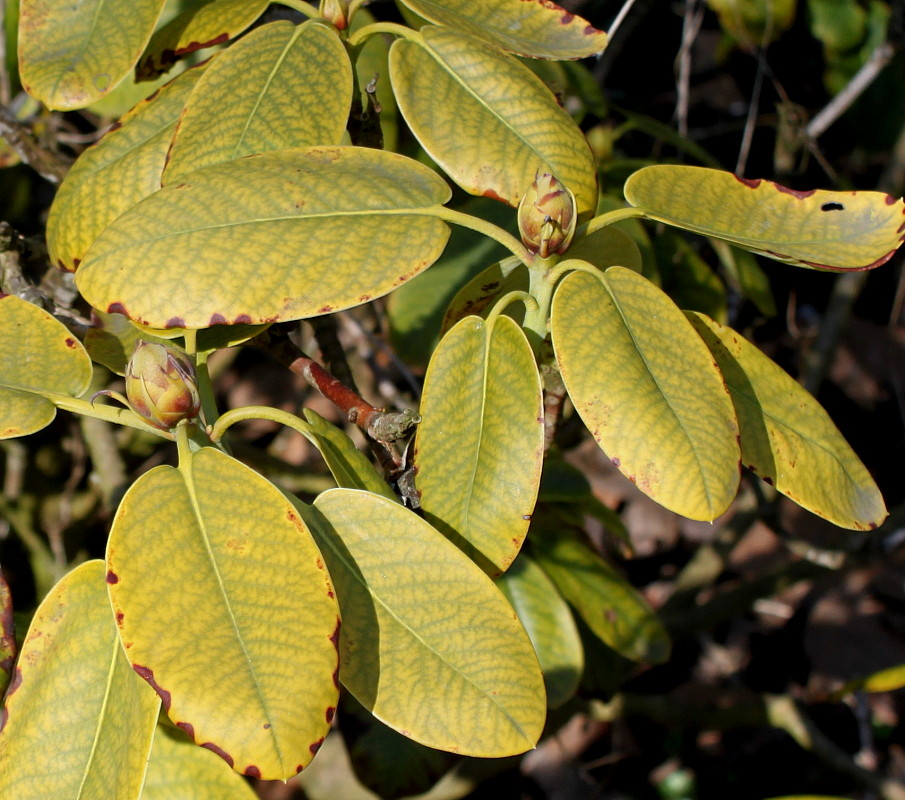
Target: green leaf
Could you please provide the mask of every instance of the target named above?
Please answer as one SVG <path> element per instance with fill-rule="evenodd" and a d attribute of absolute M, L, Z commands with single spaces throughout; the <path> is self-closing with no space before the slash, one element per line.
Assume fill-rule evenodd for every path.
<path fill-rule="evenodd" d="M 390 151 L 398 151 L 399 127 L 399 118 L 397 102 L 388 79 L 389 71 L 388 55 L 392 40 L 383 36 L 372 36 L 358 49 L 354 67 L 358 79 L 362 109 L 368 109 L 367 85 L 376 79 L 376 99 L 379 106 L 379 124 L 383 141 L 383 149 Z M 352 17 L 349 33 L 353 33 L 376 21 L 373 15 L 365 8 L 359 7 Z"/>
<path fill-rule="evenodd" d="M 470 34 L 517 55 L 556 60 L 585 58 L 602 52 L 607 42 L 607 34 L 589 25 L 586 20 L 552 3 L 513 2 L 509 0 L 485 0 L 478 2 L 471 0 L 403 0 L 404 4 L 421 16 L 435 23 Z"/>
<path fill-rule="evenodd" d="M 621 266 L 640 273 L 642 269 L 642 255 L 639 247 L 628 234 L 613 227 L 605 227 L 586 235 L 576 237 L 566 252 L 565 257 L 583 260 L 602 270 L 612 266 Z"/>
<path fill-rule="evenodd" d="M 420 409 L 423 420 L 416 435 L 416 482 L 426 519 L 470 555 L 490 562 L 492 571 L 505 571 L 516 556 L 527 533 L 538 491 L 543 457 L 543 412 L 540 380 L 532 350 L 522 330 L 508 317 L 500 316 L 489 324 L 473 315 L 461 321 L 441 341 L 428 366 Z"/>
<path fill-rule="evenodd" d="M 480 569 L 429 524 L 399 504 L 369 493 L 338 489 L 320 494 L 313 509 L 305 512 L 332 575 L 344 618 L 340 638 L 342 683 L 375 717 L 417 742 L 443 750 L 481 757 L 499 757 L 523 752 L 536 744 L 544 723 L 546 707 L 542 677 L 529 639 L 505 598 Z"/>
<path fill-rule="evenodd" d="M 203 448 L 177 469 L 163 465 L 143 475 L 127 492 L 115 517 L 107 549 L 108 582 L 121 637 L 132 667 L 157 690 L 171 719 L 197 743 L 217 753 L 238 772 L 268 779 L 286 779 L 300 771 L 310 760 L 329 728 L 339 694 L 336 683 L 338 611 L 330 581 L 318 552 L 298 514 L 277 488 L 247 467 L 214 448 Z"/>
<path fill-rule="evenodd" d="M 795 191 L 769 181 L 743 179 L 726 172 L 690 166 L 656 165 L 639 170 L 630 177 L 624 187 L 626 199 L 650 218 L 703 235 L 725 240 L 740 247 L 782 262 L 815 269 L 841 271 L 871 269 L 888 261 L 905 237 L 905 203 L 881 192 L 860 191 L 834 192 L 821 190 Z"/>
<path fill-rule="evenodd" d="M 390 50 L 390 76 L 402 115 L 425 150 L 462 188 L 473 194 L 495 197 L 515 207 L 534 180 L 536 169 L 544 166 L 574 193 L 579 214 L 587 217 L 596 208 L 597 192 L 596 168 L 591 150 L 578 127 L 539 78 L 517 60 L 468 35 L 444 28 L 429 26 L 421 30 L 422 41 L 397 39 Z"/>
<path fill-rule="evenodd" d="M 340 144 L 349 113 L 352 83 L 350 61 L 337 35 L 322 24 L 311 22 L 296 26 L 286 21 L 277 21 L 258 28 L 219 56 L 198 82 L 188 100 L 174 136 L 163 178 L 164 185 L 179 180 L 196 169 L 249 155 L 281 149 L 321 145 Z"/>
<path fill-rule="evenodd" d="M 725 321 L 727 316 L 727 300 L 725 286 L 709 265 L 683 235 L 674 230 L 666 229 L 654 239 L 654 250 L 656 254 L 661 287 L 680 308 L 702 312 L 721 321 Z"/>
<path fill-rule="evenodd" d="M 444 315 L 451 299 L 464 284 L 481 270 L 481 265 L 502 257 L 508 252 L 494 240 L 466 227 L 454 226 L 447 246 L 443 254 L 431 268 L 397 289 L 389 296 L 387 307 L 391 328 L 391 340 L 395 351 L 406 363 L 426 366 L 439 339 Z M 470 198 L 456 209 L 487 220 L 501 227 L 511 226 L 510 232 L 516 235 L 514 214 L 508 206 L 483 198 Z M 471 312 L 464 312 L 455 321 Z"/>
<path fill-rule="evenodd" d="M 77 398 L 89 388 L 92 372 L 91 362 L 83 346 L 65 326 L 44 310 L 15 296 L 0 294 L 0 362 L 4 365 L 0 385 L 0 439 L 24 436 L 42 429 L 55 418 L 56 408 L 52 400 L 43 395 L 63 395 Z"/>
<path fill-rule="evenodd" d="M 195 746 L 182 732 L 161 724 L 157 728 L 151 753 L 141 800 L 256 800 L 257 796 L 247 783 L 237 774 L 224 768 L 222 761 L 209 750 Z"/>
<path fill-rule="evenodd" d="M 24 90 L 52 109 L 65 110 L 82 108 L 111 91 L 133 67 L 150 37 L 165 0 L 134 0 L 124 3 L 113 0 L 85 0 L 81 2 L 62 4 L 53 0 L 21 0 L 18 39 L 20 76 Z"/>
<path fill-rule="evenodd" d="M 136 68 L 137 77 L 141 80 L 150 80 L 167 71 L 178 59 L 198 50 L 227 42 L 251 26 L 261 15 L 269 4 L 269 0 L 205 0 L 195 3 L 156 32 L 150 40 Z"/>
<path fill-rule="evenodd" d="M 445 314 L 441 329 L 444 335 L 458 322 L 470 315 L 485 317 L 490 313 L 495 302 L 510 292 L 519 291 L 529 292 L 530 286 L 530 274 L 528 269 L 517 256 L 509 256 L 483 270 L 464 285 L 451 300 Z"/>
<path fill-rule="evenodd" d="M 507 572 L 497 580 L 497 585 L 512 605 L 531 639 L 543 673 L 549 708 L 559 707 L 573 696 L 579 685 L 584 665 L 584 655 L 580 636 L 569 608 L 554 585 L 540 567 L 526 553 L 521 553 Z"/>
<path fill-rule="evenodd" d="M 95 560 L 82 564 L 62 579 L 39 606 L 29 628 L 2 715 L 4 722 L 0 736 L 0 796 L 20 800 L 46 800 L 50 798 L 90 798 L 112 797 L 135 800 L 139 797 L 159 708 L 157 697 L 131 671 L 119 642 L 105 586 L 103 561 Z"/>
<path fill-rule="evenodd" d="M 538 525 L 532 532 L 530 542 L 532 556 L 595 635 L 611 648 L 628 659 L 658 664 L 668 658 L 670 645 L 668 635 L 657 617 L 643 598 L 615 569 L 574 536 L 563 532 L 560 526 Z"/>
<path fill-rule="evenodd" d="M 693 519 L 711 521 L 725 511 L 735 496 L 739 480 L 738 430 L 731 399 L 713 358 L 683 314 L 663 292 L 635 272 L 615 266 L 600 276 L 577 270 L 566 277 L 554 294 L 551 331 L 557 360 L 571 400 L 596 441 L 616 465 L 641 490 L 666 508 Z"/>
<path fill-rule="evenodd" d="M 344 432 L 330 423 L 311 409 L 304 409 L 304 416 L 310 427 L 306 435 L 317 448 L 326 463 L 338 485 L 342 487 L 366 490 L 396 501 L 396 497 L 389 485 L 377 472 L 373 465 Z"/>
<path fill-rule="evenodd" d="M 717 255 L 725 271 L 727 282 L 744 297 L 750 300 L 765 317 L 776 317 L 777 311 L 769 278 L 759 264 L 756 258 L 751 252 L 733 247 L 723 240 L 710 239 L 710 243 Z"/>
<path fill-rule="evenodd" d="M 136 203 L 158 190 L 170 142 L 178 120 L 190 92 L 203 73 L 203 68 L 194 68 L 183 73 L 149 99 L 140 103 L 111 128 L 96 144 L 84 151 L 68 173 L 57 192 L 50 210 L 47 225 L 47 242 L 50 260 L 62 269 L 75 271 L 92 243 L 111 222 Z"/>
<path fill-rule="evenodd" d="M 844 528 L 863 530 L 876 528 L 888 516 L 883 499 L 873 479 L 825 411 L 813 397 L 790 376 L 739 334 L 701 315 L 694 314 L 688 317 L 713 354 L 726 380 L 738 417 L 741 435 L 742 463 L 782 493 L 806 509 Z"/>
<path fill-rule="evenodd" d="M 430 212 L 449 199 L 449 186 L 432 170 L 400 155 L 357 147 L 314 147 L 273 152 L 208 167 L 167 186 L 125 213 L 95 242 L 77 275 L 77 285 L 88 302 L 104 311 L 122 313 L 139 322 L 158 328 L 202 328 L 217 324 L 273 322 L 317 315 L 357 305 L 382 295 L 429 266 L 441 254 L 450 230 Z"/>

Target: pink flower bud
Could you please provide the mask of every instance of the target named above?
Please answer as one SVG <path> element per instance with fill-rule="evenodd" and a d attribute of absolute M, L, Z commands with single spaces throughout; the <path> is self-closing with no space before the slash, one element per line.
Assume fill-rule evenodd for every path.
<path fill-rule="evenodd" d="M 573 193 L 550 173 L 538 171 L 531 186 L 522 198 L 518 208 L 518 225 L 523 243 L 531 252 L 536 253 L 542 258 L 564 251 L 569 246 L 576 226 L 575 199 Z"/>
<path fill-rule="evenodd" d="M 145 341 L 138 339 L 125 371 L 126 394 L 133 410 L 153 426 L 166 430 L 173 428 L 181 420 L 195 417 L 199 414 L 200 403 L 194 367 L 187 354 L 174 347 Z"/>

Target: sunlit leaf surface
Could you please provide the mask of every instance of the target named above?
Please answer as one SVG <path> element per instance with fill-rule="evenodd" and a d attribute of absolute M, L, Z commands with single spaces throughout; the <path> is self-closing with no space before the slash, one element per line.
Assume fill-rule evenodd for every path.
<path fill-rule="evenodd" d="M 177 469 L 163 465 L 145 474 L 129 489 L 115 517 L 107 551 L 108 581 L 123 644 L 135 671 L 156 688 L 171 719 L 197 743 L 220 755 L 237 773 L 286 780 L 308 764 L 327 732 L 336 704 L 338 610 L 333 590 L 317 549 L 291 503 L 270 483 L 250 469 L 214 448 L 203 448 Z"/>
<path fill-rule="evenodd" d="M 21 0 L 18 39 L 20 75 L 24 89 L 52 109 L 66 110 L 84 107 L 111 91 L 125 76 L 136 62 L 150 37 L 165 0 L 132 0 L 126 3 L 115 0 L 83 0 L 73 3 L 62 3 L 51 0 Z"/>
<path fill-rule="evenodd" d="M 415 457 L 417 485 L 426 519 L 472 556 L 478 554 L 498 571 L 504 571 L 517 555 L 528 529 L 539 486 L 543 454 L 543 415 L 540 379 L 531 348 L 523 332 L 509 317 L 499 316 L 491 324 L 471 315 L 449 331 L 435 350 L 426 377 L 421 406 L 422 421 L 417 432 Z"/>
<path fill-rule="evenodd" d="M 344 620 L 341 635 L 341 680 L 358 701 L 383 722 L 424 745 L 468 755 L 496 757 L 520 753 L 534 746 L 543 726 L 546 706 L 542 676 L 531 643 L 511 607 L 486 575 L 458 549 L 417 515 L 388 499 L 364 492 L 339 489 L 322 493 L 315 504 L 311 526 L 334 580 Z"/>
<path fill-rule="evenodd" d="M 161 189 L 118 218 L 95 243 L 77 274 L 77 284 L 88 302 L 104 311 L 123 313 L 134 320 L 160 328 L 177 327 L 200 328 L 227 323 L 256 323 L 303 318 L 357 305 L 384 294 L 429 266 L 443 251 L 450 229 L 430 212 L 449 199 L 449 187 L 434 171 L 410 159 L 388 152 L 356 147 L 316 147 L 272 152 L 207 167 Z"/>
<path fill-rule="evenodd" d="M 65 326 L 44 310 L 15 296 L 0 295 L 0 382 L 0 439 L 22 436 L 38 431 L 50 423 L 56 415 L 56 408 L 51 400 L 41 395 L 47 393 L 77 397 L 88 389 L 92 372 L 91 363 L 83 346 Z"/>
<path fill-rule="evenodd" d="M 159 708 L 159 699 L 133 672 L 122 651 L 106 590 L 103 561 L 95 560 L 84 563 L 64 577 L 40 604 L 29 628 L 3 712 L 0 739 L 0 797 L 21 800 L 46 800 L 50 798 L 93 798 L 112 797 L 138 800 Z"/>
<path fill-rule="evenodd" d="M 731 399 L 710 353 L 682 313 L 666 295 L 638 273 L 615 266 L 599 277 L 580 270 L 569 274 L 556 290 L 552 311 L 552 337 L 558 363 L 571 400 L 593 436 L 616 466 L 645 493 L 667 508 L 694 519 L 711 521 L 725 511 L 736 494 L 739 478 L 738 430 Z"/>
<path fill-rule="evenodd" d="M 741 179 L 729 173 L 705 168 L 669 165 L 656 165 L 639 170 L 628 179 L 624 188 L 626 199 L 649 217 L 690 231 L 725 240 L 740 247 L 783 262 L 810 268 L 841 271 L 870 269 L 886 262 L 905 239 L 905 203 L 881 192 L 861 191 L 832 192 L 820 190 L 795 191 L 769 181 Z"/>
<path fill-rule="evenodd" d="M 607 43 L 607 34 L 590 26 L 586 20 L 550 2 L 515 2 L 505 0 L 403 0 L 404 4 L 421 16 L 431 21 L 481 38 L 503 49 L 522 56 L 553 59 L 575 59 L 589 57 L 602 51 Z"/>
<path fill-rule="evenodd" d="M 742 463 L 782 493 L 812 512 L 844 528 L 863 530 L 876 528 L 887 516 L 885 505 L 875 482 L 823 408 L 800 384 L 738 333 L 699 314 L 690 314 L 689 318 L 712 352 L 729 387 L 740 425 Z"/>
<path fill-rule="evenodd" d="M 583 134 L 542 81 L 519 61 L 468 35 L 445 28 L 430 26 L 422 29 L 423 43 L 400 39 L 393 44 L 390 54 L 390 74 L 400 110 L 424 149 L 463 189 L 473 194 L 496 197 L 515 207 L 532 182 L 538 168 L 545 167 L 574 192 L 579 213 L 587 215 L 596 209 L 597 192 L 596 169 L 593 156 Z"/>

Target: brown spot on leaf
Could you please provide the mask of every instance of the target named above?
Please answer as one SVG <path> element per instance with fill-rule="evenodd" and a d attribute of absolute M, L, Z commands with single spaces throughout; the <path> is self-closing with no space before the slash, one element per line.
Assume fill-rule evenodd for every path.
<path fill-rule="evenodd" d="M 22 682 L 22 677 L 21 668 L 17 667 L 16 668 L 13 673 L 11 682 L 8 687 L 6 695 L 7 699 L 18 689 Z"/>
<path fill-rule="evenodd" d="M 617 457 L 613 457 L 611 460 L 614 465 L 618 468 L 621 466 L 621 459 Z"/>
<path fill-rule="evenodd" d="M 267 730 L 271 728 L 273 726 L 269 723 L 264 723 L 263 725 L 263 729 Z"/>
<path fill-rule="evenodd" d="M 222 314 L 218 312 L 213 314 L 210 318 L 209 322 L 209 326 L 228 324 L 227 318 Z"/>
<path fill-rule="evenodd" d="M 207 742 L 200 745 L 200 746 L 208 749 L 215 753 L 228 763 L 230 767 L 234 767 L 234 759 L 224 750 L 212 742 Z"/>
<path fill-rule="evenodd" d="M 183 730 L 192 740 L 194 742 L 195 738 L 195 734 L 193 725 L 188 722 L 177 722 L 176 726 Z"/>
<path fill-rule="evenodd" d="M 339 637 L 340 635 L 341 621 L 338 617 L 337 620 L 334 631 L 329 637 L 330 640 L 334 645 L 338 650 Z"/>
<path fill-rule="evenodd" d="M 301 773 L 303 770 L 304 766 L 300 764 L 296 766 L 296 774 Z"/>
<path fill-rule="evenodd" d="M 108 570 L 106 574 L 106 582 L 109 584 L 118 584 L 119 579 L 116 573 L 112 570 Z"/>
<path fill-rule="evenodd" d="M 247 776 L 257 778 L 261 778 L 261 771 L 256 765 L 250 765 L 245 768 L 244 773 Z"/>
<path fill-rule="evenodd" d="M 119 314 L 125 316 L 129 316 L 126 308 L 123 303 L 118 302 L 114 302 L 109 304 L 107 308 L 107 313 L 112 314 Z"/>
<path fill-rule="evenodd" d="M 119 627 L 123 627 L 122 626 L 124 619 L 124 613 L 120 611 L 116 611 L 116 621 Z"/>
<path fill-rule="evenodd" d="M 490 198 L 509 205 L 509 201 L 502 197 L 493 189 L 489 188 L 483 192 L 483 196 Z"/>
<path fill-rule="evenodd" d="M 133 670 L 140 676 L 147 681 L 160 697 L 165 710 L 169 710 L 171 702 L 171 694 L 156 683 L 153 672 L 150 668 L 137 664 L 133 664 Z"/>
<path fill-rule="evenodd" d="M 113 132 L 117 130 L 122 127 L 122 121 L 117 120 L 109 127 L 105 135 Z"/>
<path fill-rule="evenodd" d="M 748 179 L 740 177 L 741 176 L 733 175 L 737 180 L 746 186 L 753 189 L 757 188 L 763 181 L 760 179 Z"/>
<path fill-rule="evenodd" d="M 171 318 L 165 323 L 164 327 L 165 329 L 174 328 L 185 328 L 185 322 L 183 318 L 177 316 Z"/>
<path fill-rule="evenodd" d="M 783 193 L 789 194 L 799 199 L 805 199 L 813 195 L 816 190 L 799 191 L 774 183 L 774 187 L 779 191 Z"/>
<path fill-rule="evenodd" d="M 321 747 L 323 743 L 324 739 L 322 736 L 321 738 L 309 745 L 309 750 L 313 755 L 317 753 Z"/>
<path fill-rule="evenodd" d="M 252 317 L 247 314 L 239 314 L 235 320 L 235 324 L 252 324 Z"/>
<path fill-rule="evenodd" d="M 611 624 L 615 624 L 618 619 L 618 614 L 614 609 L 610 608 L 605 610 L 604 615 L 607 621 Z"/>
<path fill-rule="evenodd" d="M 71 337 L 67 337 L 64 342 L 65 346 L 71 349 L 77 348 L 77 343 L 75 339 Z"/>
<path fill-rule="evenodd" d="M 80 258 L 74 257 L 72 261 L 72 268 L 74 272 L 77 268 L 78 268 L 82 261 L 82 259 Z"/>
<path fill-rule="evenodd" d="M 328 724 L 332 723 L 335 715 L 336 708 L 331 706 L 326 708 L 325 717 Z"/>
<path fill-rule="evenodd" d="M 772 478 L 768 476 L 763 476 L 763 481 L 767 484 L 771 486 L 775 483 L 774 482 Z"/>

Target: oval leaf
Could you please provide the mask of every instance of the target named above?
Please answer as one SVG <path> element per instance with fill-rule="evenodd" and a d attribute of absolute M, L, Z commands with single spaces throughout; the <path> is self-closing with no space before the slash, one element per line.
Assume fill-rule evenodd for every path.
<path fill-rule="evenodd" d="M 134 675 L 120 645 L 105 586 L 103 561 L 95 560 L 84 563 L 64 577 L 38 607 L 24 642 L 13 683 L 7 696 L 0 739 L 0 796 L 20 800 L 45 800 L 49 798 L 112 797 L 134 800 L 139 798 L 160 704 L 152 691 Z"/>
<path fill-rule="evenodd" d="M 259 27 L 219 56 L 200 80 L 189 98 L 174 137 L 163 177 L 164 184 L 174 181 L 199 168 L 253 154 L 288 148 L 318 145 L 340 144 L 349 113 L 352 83 L 351 64 L 343 46 L 336 34 L 322 24 L 309 22 L 297 27 L 284 20 Z"/>
<path fill-rule="evenodd" d="M 139 80 L 151 80 L 165 72 L 182 57 L 198 50 L 227 42 L 244 31 L 259 18 L 269 4 L 269 0 L 200 0 L 166 24 L 152 36 L 135 70 Z"/>
<path fill-rule="evenodd" d="M 443 251 L 450 229 L 430 211 L 450 198 L 449 188 L 439 176 L 424 165 L 392 153 L 356 147 L 317 147 L 263 154 L 208 167 L 166 187 L 125 213 L 98 238 L 77 274 L 78 287 L 90 304 L 157 328 L 200 328 L 232 322 L 259 323 L 315 316 L 362 303 L 381 295 L 428 267 Z"/>
<path fill-rule="evenodd" d="M 160 724 L 155 735 L 141 800 L 256 800 L 257 796 L 247 783 L 237 774 L 224 768 L 222 761 L 210 751 L 196 746 L 182 733 Z"/>
<path fill-rule="evenodd" d="M 124 3 L 113 0 L 90 0 L 62 4 L 53 0 L 20 0 L 18 45 L 20 77 L 26 91 L 52 109 L 66 110 L 84 107 L 111 91 L 130 71 L 148 42 L 165 0 L 134 0 Z"/>
<path fill-rule="evenodd" d="M 779 261 L 809 268 L 839 271 L 870 269 L 886 263 L 905 238 L 905 203 L 881 192 L 861 191 L 835 192 L 816 190 L 802 192 L 789 189 L 769 181 L 743 179 L 726 172 L 700 167 L 657 165 L 639 170 L 630 177 L 624 187 L 626 199 L 652 219 L 701 234 L 724 240 L 743 248 Z"/>
<path fill-rule="evenodd" d="M 56 394 L 78 397 L 86 391 L 90 383 L 92 372 L 91 362 L 83 346 L 65 326 L 44 310 L 13 295 L 0 295 L 0 364 L 4 365 L 0 379 L 0 439 L 27 435 L 43 428 L 55 418 L 56 406 L 43 394 Z"/>
<path fill-rule="evenodd" d="M 312 516 L 311 526 L 333 576 L 344 620 L 341 635 L 341 680 L 358 701 L 383 722 L 418 742 L 435 748 L 480 757 L 498 757 L 520 753 L 534 746 L 541 732 L 546 710 L 543 681 L 531 643 L 509 604 L 487 576 L 460 551 L 422 519 L 398 504 L 370 493 L 341 489 L 324 492 L 307 513 Z"/>
<path fill-rule="evenodd" d="M 563 704 L 572 697 L 578 687 L 584 667 L 584 654 L 579 632 L 568 606 L 553 584 L 537 563 L 522 552 L 507 572 L 497 580 L 497 585 L 512 605 L 531 639 L 544 676 L 548 704 L 552 709 Z"/>
<path fill-rule="evenodd" d="M 668 658 L 670 646 L 668 635 L 656 615 L 641 595 L 609 564 L 578 539 L 563 532 L 561 524 L 531 531 L 531 553 L 565 598 L 595 635 L 611 648 L 626 658 L 658 664 Z"/>
<path fill-rule="evenodd" d="M 540 379 L 531 348 L 522 330 L 509 317 L 499 316 L 490 325 L 473 315 L 461 321 L 445 336 L 435 351 L 428 368 L 420 410 L 423 420 L 417 432 L 414 460 L 417 467 L 416 482 L 426 519 L 474 559 L 490 562 L 489 572 L 505 571 L 516 556 L 527 533 L 539 486 L 543 456 L 543 411 Z"/>
<path fill-rule="evenodd" d="M 597 196 L 597 173 L 593 155 L 579 128 L 540 79 L 516 59 L 498 51 L 476 38 L 445 28 L 429 26 L 421 30 L 423 42 L 397 39 L 390 51 L 390 75 L 399 106 L 410 128 L 429 155 L 464 189 L 473 194 L 495 197 L 515 207 L 534 180 L 536 170 L 544 165 L 574 193 L 579 214 L 586 215 L 595 211 Z"/>
<path fill-rule="evenodd" d="M 725 511 L 735 496 L 739 480 L 738 431 L 732 401 L 709 352 L 682 313 L 663 292 L 635 272 L 615 266 L 599 277 L 580 270 L 568 275 L 555 292 L 552 310 L 552 338 L 557 360 L 572 403 L 598 443 L 616 466 L 645 493 L 667 508 L 692 519 L 711 521 Z"/>
<path fill-rule="evenodd" d="M 330 582 L 314 542 L 289 501 L 263 477 L 218 450 L 204 447 L 179 468 L 159 467 L 143 475 L 128 491 L 116 515 L 107 548 L 108 584 L 123 643 L 133 668 L 157 690 L 171 719 L 199 744 L 217 753 L 238 772 L 265 778 L 288 779 L 308 763 L 327 732 L 338 699 L 336 683 L 338 610 Z"/>
<path fill-rule="evenodd" d="M 742 463 L 782 493 L 806 509 L 844 528 L 863 530 L 876 528 L 888 515 L 878 488 L 869 473 L 820 404 L 794 379 L 738 333 L 699 314 L 689 314 L 689 318 L 713 354 L 726 380 L 738 417 L 741 435 Z"/>
<path fill-rule="evenodd" d="M 187 70 L 149 99 L 140 103 L 111 128 L 96 144 L 84 151 L 67 174 L 55 197 L 48 216 L 47 242 L 50 259 L 63 270 L 74 271 L 98 235 L 123 212 L 160 188 L 161 175 L 172 135 L 189 94 L 203 73 L 203 67 Z"/>
<path fill-rule="evenodd" d="M 607 34 L 594 28 L 587 21 L 551 2 L 536 3 L 507 0 L 485 0 L 479 3 L 472 0 L 403 0 L 404 4 L 419 15 L 432 22 L 471 34 L 512 53 L 523 56 L 559 60 L 585 58 L 602 52 L 607 42 Z"/>

